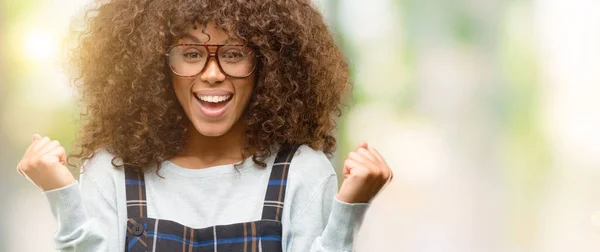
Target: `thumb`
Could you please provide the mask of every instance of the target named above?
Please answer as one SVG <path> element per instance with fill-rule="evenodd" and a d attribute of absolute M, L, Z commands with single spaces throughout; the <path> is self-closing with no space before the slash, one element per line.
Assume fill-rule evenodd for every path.
<path fill-rule="evenodd" d="M 40 135 L 36 133 L 37 134 L 33 134 L 32 137 L 32 141 L 36 141 L 42 138 L 41 135 Z"/>
<path fill-rule="evenodd" d="M 358 151 L 358 149 L 363 148 L 368 149 L 368 145 L 367 142 L 363 141 L 361 142 L 360 143 L 358 147 L 357 147 L 355 151 Z"/>

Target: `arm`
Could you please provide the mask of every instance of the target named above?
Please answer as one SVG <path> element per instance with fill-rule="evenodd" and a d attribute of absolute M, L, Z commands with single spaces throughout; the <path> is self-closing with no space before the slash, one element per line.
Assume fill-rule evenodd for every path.
<path fill-rule="evenodd" d="M 69 186 L 54 190 L 43 192 L 49 204 L 53 214 L 59 225 L 54 237 L 54 246 L 57 251 L 118 251 L 118 243 L 117 230 L 118 225 L 116 208 L 111 204 L 98 189 L 97 185 L 93 180 L 83 173 L 81 177 L 81 184 L 75 183 Z"/>
<path fill-rule="evenodd" d="M 301 211 L 298 216 L 291 220 L 289 227 L 289 239 L 287 243 L 286 251 L 291 252 L 308 251 L 312 252 L 343 251 L 352 251 L 354 241 L 354 237 L 359 228 L 365 213 L 369 205 L 368 203 L 359 203 L 351 204 L 340 201 L 335 196 L 337 192 L 337 180 L 335 174 L 325 179 L 315 191 L 306 205 Z"/>
<path fill-rule="evenodd" d="M 310 251 L 315 252 L 340 251 L 352 251 L 355 235 L 359 228 L 370 202 L 382 188 L 392 178 L 392 173 L 382 156 L 374 149 L 368 147 L 366 143 L 361 143 L 357 149 L 349 154 L 344 163 L 343 172 L 345 179 L 338 193 L 337 186 L 337 177 L 329 161 L 322 152 L 317 152 L 307 147 L 298 149 L 300 153 L 292 161 L 290 175 L 290 187 L 288 191 L 291 196 L 291 202 L 285 200 L 288 205 L 283 208 L 290 212 L 288 222 L 284 224 L 284 250 L 290 252 Z"/>
<path fill-rule="evenodd" d="M 108 251 L 109 243 L 112 251 L 117 251 L 118 241 L 118 225 L 115 193 L 110 197 L 103 193 L 100 187 L 93 178 L 89 171 L 81 175 L 81 182 L 79 186 L 66 166 L 66 155 L 65 150 L 57 140 L 52 141 L 47 137 L 42 137 L 37 134 L 33 136 L 32 143 L 26 151 L 17 168 L 18 172 L 42 190 L 58 223 L 58 229 L 54 238 L 54 248 L 60 251 Z M 85 163 L 93 167 L 97 157 Z M 104 170 L 108 167 L 98 167 L 97 170 Z M 98 165 L 102 166 L 101 161 Z"/>

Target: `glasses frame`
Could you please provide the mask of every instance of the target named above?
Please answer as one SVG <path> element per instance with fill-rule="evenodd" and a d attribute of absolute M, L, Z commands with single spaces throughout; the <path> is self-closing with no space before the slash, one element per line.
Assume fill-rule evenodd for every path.
<path fill-rule="evenodd" d="M 203 67 L 197 74 L 193 75 L 183 75 L 179 74 L 175 71 L 171 65 L 169 58 L 171 54 L 167 53 L 165 54 L 167 62 L 172 73 L 180 77 L 196 77 L 204 71 L 208 65 L 211 57 L 214 57 L 216 61 L 220 71 L 227 76 L 233 78 L 245 78 L 251 75 L 256 70 L 257 62 L 254 65 L 251 71 L 247 75 L 241 76 L 233 76 L 226 73 L 221 66 L 218 54 L 221 48 L 225 46 L 236 46 L 247 47 L 251 49 L 255 57 L 255 61 L 258 60 L 258 56 L 253 48 L 246 45 L 238 44 L 211 44 L 189 43 L 185 43 L 183 44 L 178 44 L 170 46 L 167 50 L 167 52 L 170 52 L 173 48 L 180 46 L 204 46 L 208 54 L 205 65 Z M 209 50 L 209 47 L 216 47 L 216 51 L 214 53 Z"/>

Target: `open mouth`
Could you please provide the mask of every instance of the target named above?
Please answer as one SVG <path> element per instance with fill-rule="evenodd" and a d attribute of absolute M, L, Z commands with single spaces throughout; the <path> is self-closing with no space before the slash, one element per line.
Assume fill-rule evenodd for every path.
<path fill-rule="evenodd" d="M 219 95 L 203 95 L 194 93 L 195 100 L 198 102 L 200 110 L 205 116 L 210 117 L 218 117 L 225 113 L 233 97 L 233 94 Z"/>
<path fill-rule="evenodd" d="M 198 94 L 194 94 L 194 97 L 204 106 L 208 108 L 217 109 L 221 108 L 225 105 L 232 99 L 233 95 L 213 96 L 203 96 L 205 95 L 199 96 Z"/>

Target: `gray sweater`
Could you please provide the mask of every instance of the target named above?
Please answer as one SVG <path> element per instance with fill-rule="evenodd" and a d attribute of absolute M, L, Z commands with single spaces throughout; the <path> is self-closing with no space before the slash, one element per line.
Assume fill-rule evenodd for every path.
<path fill-rule="evenodd" d="M 146 173 L 145 177 L 148 205 L 148 217 L 172 220 L 193 228 L 198 228 L 257 220 L 261 218 L 264 197 L 271 168 L 276 154 L 266 159 L 267 168 L 257 167 L 249 157 L 236 171 L 233 165 L 223 165 L 200 169 L 188 169 L 180 167 L 168 161 L 164 161 L 158 177 L 155 172 Z M 290 168 L 282 217 L 283 229 L 283 250 L 289 252 L 324 251 L 352 251 L 354 236 L 369 205 L 344 203 L 335 198 L 337 191 L 337 178 L 330 162 L 323 152 L 316 151 L 307 146 L 301 146 L 292 161 Z M 55 248 L 60 251 L 122 251 L 125 246 L 125 232 L 127 216 L 125 197 L 124 172 L 110 165 L 113 155 L 102 149 L 84 164 L 85 170 L 81 175 L 79 182 L 64 188 L 43 192 L 58 223 L 58 229 L 54 238 Z"/>

